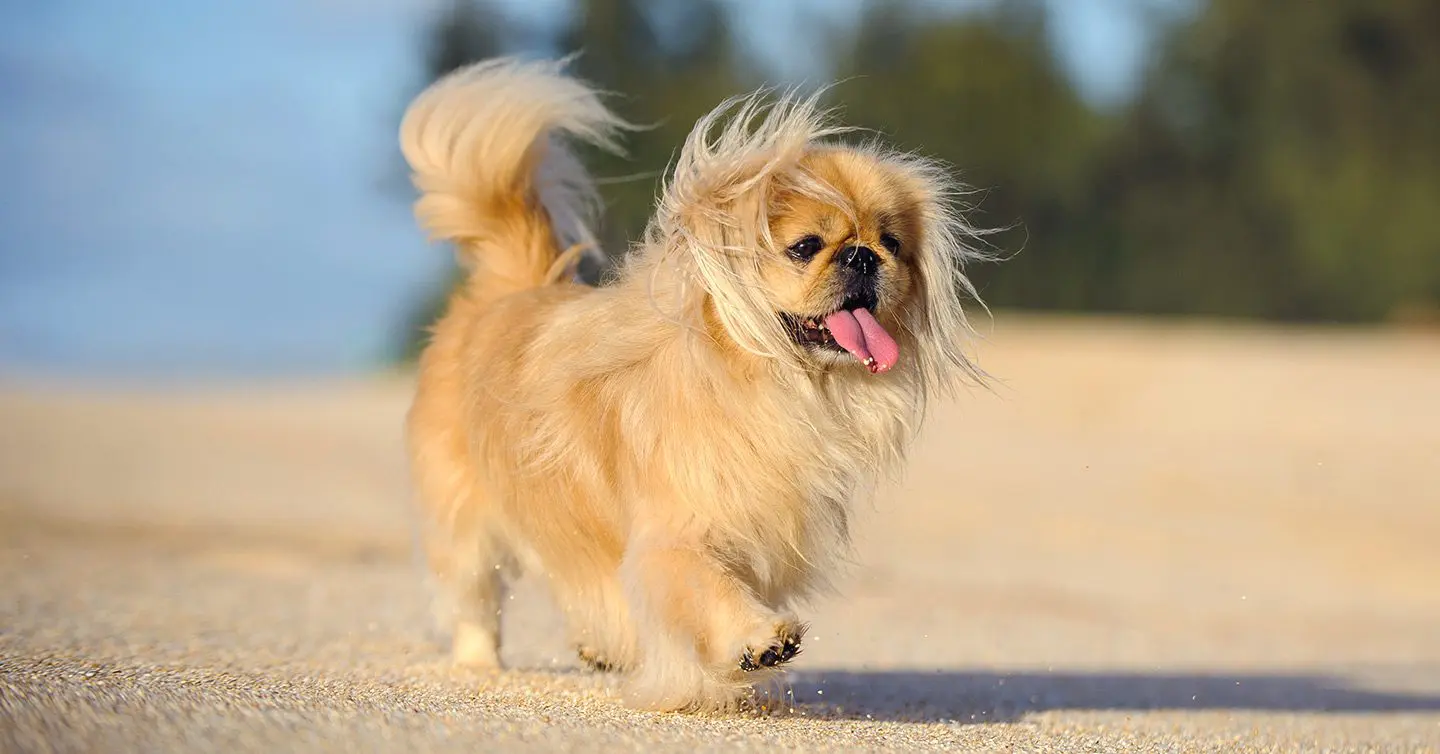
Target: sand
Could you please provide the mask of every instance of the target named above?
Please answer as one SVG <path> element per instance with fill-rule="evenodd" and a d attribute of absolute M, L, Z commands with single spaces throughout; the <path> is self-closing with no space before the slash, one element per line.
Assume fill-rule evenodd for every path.
<path fill-rule="evenodd" d="M 412 546 L 399 428 L 411 384 L 407 375 L 244 387 L 133 388 L 5 382 L 0 387 L 0 751 L 814 750 L 1141 751 L 1440 751 L 1440 336 L 1415 333 L 1042 319 L 1002 314 L 981 354 L 1001 385 L 937 407 L 906 475 L 860 508 L 853 565 L 840 594 L 816 602 L 807 647 L 768 716 L 700 717 L 629 712 L 613 699 L 610 679 L 578 670 L 542 588 L 525 581 L 507 605 L 505 657 L 513 670 L 490 674 L 450 667 L 430 622 Z"/>

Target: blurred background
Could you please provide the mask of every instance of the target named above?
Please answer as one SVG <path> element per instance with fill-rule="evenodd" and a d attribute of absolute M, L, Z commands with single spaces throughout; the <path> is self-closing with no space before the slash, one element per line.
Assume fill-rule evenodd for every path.
<path fill-rule="evenodd" d="M 1440 743 L 1440 281 L 1440 2 L 1432 0 L 141 0 L 0 1 L 0 701 L 0 750 L 193 750 L 196 730 L 259 752 L 310 740 L 353 751 L 384 740 L 407 752 L 546 738 L 552 748 L 639 747 L 640 735 L 690 751 L 737 743 L 804 750 L 916 741 L 945 750 L 1436 750 Z M 969 270 L 995 313 L 976 348 L 995 385 L 934 406 L 904 475 L 855 507 L 855 566 L 841 578 L 843 599 L 817 600 L 791 700 L 806 714 L 777 727 L 624 715 L 605 697 L 606 679 L 579 672 L 557 615 L 533 579 L 506 606 L 508 675 L 455 670 L 431 622 L 412 543 L 411 494 L 400 428 L 414 388 L 410 358 L 454 277 L 451 254 L 422 240 L 395 134 L 406 103 L 431 80 L 464 62 L 499 54 L 554 56 L 576 51 L 575 72 L 612 91 L 615 111 L 652 128 L 630 137 L 631 160 L 589 154 L 608 206 L 601 237 L 616 255 L 645 223 L 662 169 L 696 118 L 724 98 L 763 84 L 821 86 L 846 120 L 955 165 L 998 262 Z"/>
<path fill-rule="evenodd" d="M 1318 322 L 1434 322 L 1440 291 L 1440 7 L 1430 0 L 1008 0 L 991 2 L 951 0 L 284 0 L 207 4 L 171 0 L 58 0 L 0 6 L 0 369 L 15 373 L 150 376 L 352 372 L 373 369 L 409 352 L 449 278 L 449 254 L 425 247 L 409 215 L 410 188 L 393 138 L 403 106 L 426 82 L 464 62 L 497 54 L 554 55 L 581 50 L 576 72 L 616 93 L 612 106 L 632 122 L 657 124 L 630 139 L 631 160 L 593 155 L 608 206 L 604 236 L 613 254 L 643 225 L 660 172 L 694 119 L 724 97 L 765 83 L 810 85 L 839 80 L 831 98 L 849 121 L 952 163 L 975 192 L 974 222 L 1004 231 L 989 238 L 1007 262 L 971 270 L 988 302 L 999 308 L 1196 315 Z"/>

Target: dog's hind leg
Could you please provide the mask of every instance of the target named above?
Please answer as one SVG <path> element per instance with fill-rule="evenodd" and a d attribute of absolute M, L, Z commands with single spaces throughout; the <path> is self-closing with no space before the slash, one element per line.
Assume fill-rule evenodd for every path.
<path fill-rule="evenodd" d="M 499 513 L 471 471 L 462 437 L 448 431 L 416 431 L 429 416 L 420 412 L 438 404 L 418 400 L 411 417 L 411 461 L 421 515 L 421 540 L 435 594 L 435 614 L 441 628 L 452 632 L 454 657 L 457 663 L 485 667 L 499 667 L 502 570 L 511 563 L 510 554 L 495 530 L 494 517 Z"/>
<path fill-rule="evenodd" d="M 500 667 L 500 613 L 504 587 L 503 574 L 509 558 L 489 531 L 466 527 L 456 531 L 433 531 L 428 534 L 425 547 L 435 590 L 435 615 L 442 628 L 449 628 L 452 635 L 453 656 L 456 663 L 479 667 Z"/>

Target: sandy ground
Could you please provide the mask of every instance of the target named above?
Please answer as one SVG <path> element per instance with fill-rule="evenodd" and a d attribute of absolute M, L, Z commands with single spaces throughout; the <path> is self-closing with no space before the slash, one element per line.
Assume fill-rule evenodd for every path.
<path fill-rule="evenodd" d="M 982 351 L 985 366 L 1004 381 L 995 394 L 979 392 L 937 410 L 904 481 L 888 487 L 860 513 L 854 567 L 841 595 L 815 604 L 808 644 L 775 715 L 704 718 L 627 712 L 611 698 L 607 678 L 578 671 L 541 589 L 522 583 L 506 616 L 508 673 L 487 674 L 450 667 L 430 626 L 413 552 L 398 428 L 409 390 L 406 377 L 234 389 L 110 390 L 11 384 L 0 390 L 0 751 L 258 751 L 867 749 L 1021 751 L 1434 751 L 1440 748 L 1440 338 L 1434 335 L 1001 318 Z"/>

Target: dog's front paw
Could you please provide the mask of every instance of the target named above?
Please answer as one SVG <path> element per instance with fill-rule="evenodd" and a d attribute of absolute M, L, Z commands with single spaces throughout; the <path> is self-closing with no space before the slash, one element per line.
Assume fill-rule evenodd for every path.
<path fill-rule="evenodd" d="M 770 638 L 756 646 L 748 646 L 742 651 L 739 661 L 740 670 L 750 672 L 782 665 L 800 654 L 803 635 L 807 629 L 806 625 L 792 621 L 785 621 L 776 625 Z"/>
<path fill-rule="evenodd" d="M 583 645 L 576 647 L 578 657 L 584 665 L 594 672 L 605 673 L 616 672 L 622 669 L 598 651 Z"/>

